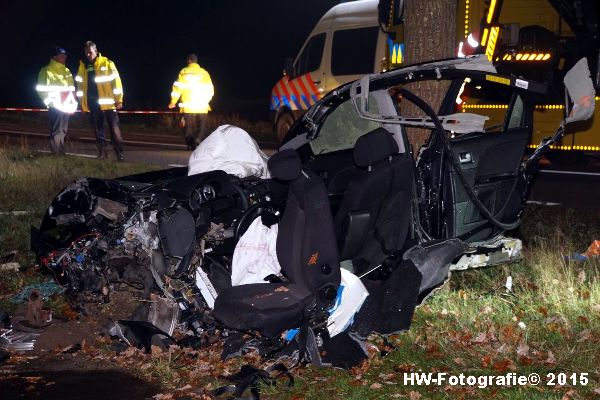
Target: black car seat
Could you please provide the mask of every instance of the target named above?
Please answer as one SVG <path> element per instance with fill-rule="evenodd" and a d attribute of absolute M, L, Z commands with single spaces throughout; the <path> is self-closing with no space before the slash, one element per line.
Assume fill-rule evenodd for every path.
<path fill-rule="evenodd" d="M 359 137 L 354 148 L 354 161 L 357 168 L 349 182 L 343 198 L 335 217 L 334 224 L 342 260 L 361 259 L 363 267 L 376 265 L 391 253 L 401 250 L 408 232 L 411 210 L 410 200 L 412 196 L 414 178 L 413 173 L 412 158 L 409 153 L 399 154 L 399 148 L 392 134 L 380 127 Z M 359 268 L 356 264 L 353 272 L 362 272 Z"/>
<path fill-rule="evenodd" d="M 299 327 L 311 316 L 322 313 L 330 307 L 337 294 L 337 290 L 340 283 L 340 266 L 332 218 L 326 189 L 321 179 L 312 173 L 303 171 L 300 158 L 294 150 L 283 150 L 269 158 L 268 166 L 274 179 L 289 182 L 289 190 L 286 207 L 279 223 L 276 250 L 282 273 L 288 281 L 279 283 L 260 283 L 235 286 L 222 291 L 215 300 L 213 316 L 225 326 L 237 330 L 257 330 L 267 337 L 275 337 L 287 329 Z"/>

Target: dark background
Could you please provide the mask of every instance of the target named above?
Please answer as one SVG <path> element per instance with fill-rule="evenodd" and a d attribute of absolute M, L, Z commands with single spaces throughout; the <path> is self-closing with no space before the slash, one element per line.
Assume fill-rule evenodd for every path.
<path fill-rule="evenodd" d="M 42 107 L 34 90 L 39 69 L 48 63 L 53 45 L 58 44 L 66 48 L 70 55 L 67 65 L 75 76 L 79 61 L 83 56 L 83 44 L 87 39 L 96 42 L 100 53 L 114 61 L 123 81 L 125 97 L 124 109 L 166 110 L 172 85 L 189 52 L 195 52 L 199 58 L 199 64 L 211 73 L 216 94 L 211 103 L 216 113 L 237 113 L 246 118 L 266 119 L 271 88 L 281 76 L 285 57 L 295 57 L 307 36 L 321 16 L 339 0 L 191 0 L 183 1 L 129 0 L 79 1 L 59 0 L 0 0 L 0 107 Z"/>

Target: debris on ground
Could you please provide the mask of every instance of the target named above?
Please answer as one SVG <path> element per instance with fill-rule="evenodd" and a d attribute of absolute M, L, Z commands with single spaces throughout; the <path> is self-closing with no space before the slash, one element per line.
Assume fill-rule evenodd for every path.
<path fill-rule="evenodd" d="M 10 262 L 6 263 L 0 264 L 0 271 L 13 271 L 17 272 L 20 270 L 21 266 L 19 263 L 15 262 Z"/>
<path fill-rule="evenodd" d="M 594 240 L 590 245 L 584 254 L 585 256 L 589 257 L 596 256 L 600 256 L 600 240 Z"/>
<path fill-rule="evenodd" d="M 31 284 L 22 288 L 20 292 L 11 298 L 10 301 L 15 304 L 21 304 L 29 301 L 32 291 L 36 291 L 40 292 L 42 298 L 47 299 L 53 295 L 64 292 L 65 290 L 63 287 L 53 282 L 48 281 L 48 282 L 39 283 Z"/>
<path fill-rule="evenodd" d="M 40 334 L 18 331 L 11 329 L 7 330 L 3 330 L 4 332 L 0 331 L 0 349 L 13 352 L 31 351 L 34 349 L 35 343 Z"/>
<path fill-rule="evenodd" d="M 583 253 L 574 253 L 570 255 L 564 257 L 565 261 L 572 261 L 583 262 L 596 257 L 600 256 L 600 240 L 594 240 L 589 246 L 587 250 Z"/>
<path fill-rule="evenodd" d="M 16 255 L 18 251 L 14 250 L 0 256 L 0 264 L 3 264 L 11 262 Z"/>

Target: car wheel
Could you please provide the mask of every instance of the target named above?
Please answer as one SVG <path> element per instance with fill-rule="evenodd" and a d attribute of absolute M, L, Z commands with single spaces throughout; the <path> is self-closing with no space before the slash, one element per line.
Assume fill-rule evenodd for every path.
<path fill-rule="evenodd" d="M 286 112 L 286 113 L 281 114 L 277 120 L 276 127 L 276 131 L 277 137 L 280 143 L 282 142 L 290 129 L 294 122 L 294 118 L 291 114 Z"/>

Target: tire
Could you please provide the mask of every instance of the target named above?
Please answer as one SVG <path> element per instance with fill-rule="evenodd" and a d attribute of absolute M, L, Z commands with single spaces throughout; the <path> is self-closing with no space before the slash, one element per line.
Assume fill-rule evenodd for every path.
<path fill-rule="evenodd" d="M 293 124 L 294 120 L 293 116 L 288 112 L 284 112 L 278 117 L 276 125 L 276 130 L 277 138 L 281 144 L 282 143 Z"/>

